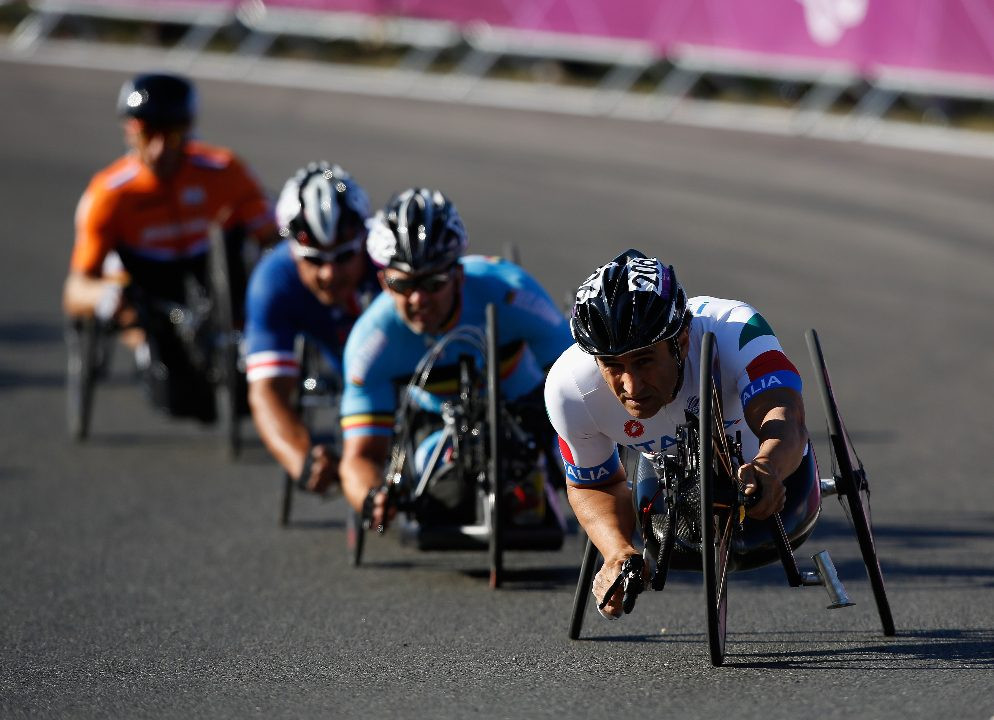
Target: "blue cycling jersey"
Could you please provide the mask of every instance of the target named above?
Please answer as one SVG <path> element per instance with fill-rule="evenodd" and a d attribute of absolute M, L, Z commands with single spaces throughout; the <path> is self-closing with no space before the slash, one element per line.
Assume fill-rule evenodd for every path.
<path fill-rule="evenodd" d="M 369 297 L 379 292 L 374 267 L 370 264 L 356 295 L 344 306 L 326 306 L 301 282 L 288 242 L 284 241 L 264 256 L 252 273 L 247 291 L 245 332 L 247 360 L 247 378 L 249 382 L 282 375 L 297 376 L 300 370 L 294 353 L 295 338 L 303 334 L 317 343 L 330 366 L 341 373 L 341 358 L 347 337 Z"/>
<path fill-rule="evenodd" d="M 502 394 L 509 399 L 518 398 L 538 388 L 544 381 L 545 371 L 572 342 L 567 320 L 543 288 L 520 267 L 499 258 L 467 256 L 460 260 L 464 273 L 461 302 L 456 314 L 439 335 L 417 335 L 403 322 L 389 293 L 381 294 L 357 322 L 345 348 L 344 363 L 345 387 L 341 411 L 344 437 L 392 434 L 399 392 L 408 382 L 422 357 L 445 333 L 460 327 L 486 329 L 485 308 L 490 302 L 496 305 Z M 459 355 L 472 354 L 482 366 L 480 352 L 461 341 L 447 346 L 437 361 L 426 385 L 427 393 L 418 397 L 419 405 L 429 410 L 438 410 L 443 399 L 456 391 Z"/>

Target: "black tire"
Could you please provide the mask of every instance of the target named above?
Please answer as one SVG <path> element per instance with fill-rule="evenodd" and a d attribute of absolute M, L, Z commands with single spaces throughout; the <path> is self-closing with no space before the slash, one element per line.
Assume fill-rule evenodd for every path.
<path fill-rule="evenodd" d="M 293 498 L 296 482 L 288 473 L 284 473 L 284 479 L 279 522 L 281 526 L 286 527 L 289 523 L 292 512 Z"/>
<path fill-rule="evenodd" d="M 722 665 L 725 657 L 727 605 L 727 574 L 732 532 L 731 511 L 727 506 L 719 507 L 715 505 L 717 483 L 728 481 L 726 473 L 716 465 L 726 461 L 727 449 L 724 445 L 724 435 L 721 404 L 712 372 L 715 347 L 713 333 L 705 333 L 702 344 L 700 371 L 699 468 L 701 514 L 701 554 L 707 613 L 707 624 L 710 658 L 714 666 Z"/>
<path fill-rule="evenodd" d="M 230 458 L 236 458 L 241 452 L 241 409 L 243 402 L 244 385 L 239 367 L 239 351 L 228 256 L 224 233 L 219 225 L 213 224 L 209 232 L 208 274 L 210 285 L 212 316 L 216 340 L 214 351 L 214 363 L 218 386 L 224 396 L 221 405 L 226 441 L 226 450 Z"/>
<path fill-rule="evenodd" d="M 578 639 L 581 631 L 588 600 L 591 594 L 591 585 L 594 574 L 597 568 L 598 552 L 591 540 L 587 537 L 580 568 L 580 572 L 574 597 L 568 635 L 569 639 L 574 640 Z"/>
<path fill-rule="evenodd" d="M 101 331 L 96 318 L 75 318 L 68 322 L 65 333 L 67 357 L 66 394 L 66 412 L 68 435 L 75 442 L 81 442 L 87 438 L 89 434 L 91 416 Z"/>
<path fill-rule="evenodd" d="M 320 351 L 315 343 L 302 334 L 296 338 L 294 351 L 296 362 L 299 370 L 298 381 L 291 400 L 294 413 L 298 416 L 309 434 L 313 439 L 315 431 L 315 408 L 305 401 L 305 396 L 314 389 L 308 387 L 308 382 L 317 378 L 321 370 L 320 363 Z M 298 489 L 296 478 L 284 472 L 283 492 L 281 502 L 280 524 L 286 526 L 290 521 L 295 493 Z"/>
<path fill-rule="evenodd" d="M 361 515 L 351 508 L 348 507 L 346 521 L 346 538 L 350 565 L 358 568 L 361 564 L 364 547 L 365 531 L 363 524 Z"/>
<path fill-rule="evenodd" d="M 869 509 L 869 487 L 864 468 L 855 451 L 842 419 L 832 388 L 829 374 L 817 333 L 811 328 L 805 335 L 826 417 L 828 432 L 838 474 L 836 480 L 840 500 L 857 537 L 863 561 L 872 589 L 884 635 L 892 636 L 896 633 L 882 573 L 876 552 Z"/>
<path fill-rule="evenodd" d="M 501 586 L 503 579 L 504 528 L 505 520 L 504 500 L 501 485 L 501 474 L 503 466 L 503 430 L 500 423 L 500 409 L 501 405 L 496 307 L 492 303 L 486 306 L 487 370 L 487 389 L 488 393 L 487 414 L 490 448 L 488 467 L 489 481 L 488 486 L 491 533 L 489 540 L 490 587 L 495 589 Z"/>

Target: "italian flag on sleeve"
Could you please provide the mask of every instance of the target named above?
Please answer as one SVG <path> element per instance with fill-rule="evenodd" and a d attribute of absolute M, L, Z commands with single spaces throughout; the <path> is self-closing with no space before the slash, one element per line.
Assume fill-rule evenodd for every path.
<path fill-rule="evenodd" d="M 764 337 L 768 342 L 759 344 L 774 347 L 761 353 L 747 363 L 745 376 L 740 383 L 740 393 L 743 409 L 756 396 L 768 390 L 787 387 L 801 393 L 802 385 L 800 376 L 796 368 L 779 347 L 779 343 L 771 327 L 759 313 L 754 313 L 742 327 L 739 338 L 739 349 L 741 350 L 752 341 Z"/>

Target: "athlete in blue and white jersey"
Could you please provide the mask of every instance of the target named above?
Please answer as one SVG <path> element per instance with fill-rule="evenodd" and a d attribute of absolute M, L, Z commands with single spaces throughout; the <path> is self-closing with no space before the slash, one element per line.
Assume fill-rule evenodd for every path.
<path fill-rule="evenodd" d="M 365 192 L 340 166 L 314 162 L 287 180 L 275 209 L 280 233 L 286 239 L 260 261 L 251 277 L 247 294 L 245 331 L 250 405 L 257 429 L 270 452 L 298 484 L 316 492 L 322 492 L 338 479 L 338 461 L 325 446 L 314 446 L 308 431 L 291 404 L 300 370 L 294 352 L 296 338 L 303 334 L 316 342 L 331 367 L 340 373 L 342 352 L 349 332 L 369 298 L 379 292 L 376 272 L 364 248 L 369 210 Z"/>
<path fill-rule="evenodd" d="M 371 223 L 367 247 L 372 260 L 382 267 L 380 275 L 385 290 L 356 324 L 345 349 L 344 372 L 345 387 L 341 411 L 344 442 L 341 476 L 345 496 L 358 512 L 368 503 L 376 508 L 366 508 L 375 525 L 385 524 L 385 493 L 381 493 L 400 390 L 407 384 L 420 360 L 442 335 L 458 327 L 485 328 L 485 308 L 490 302 L 496 305 L 502 394 L 512 400 L 540 391 L 547 369 L 571 342 L 566 320 L 543 288 L 523 269 L 502 259 L 463 255 L 467 235 L 455 207 L 441 192 L 420 188 L 400 193 Z M 465 343 L 452 343 L 439 356 L 420 400 L 424 408 L 437 410 L 443 397 L 456 391 L 459 354 L 478 352 Z"/>
<path fill-rule="evenodd" d="M 579 289 L 570 326 L 576 341 L 553 366 L 546 381 L 545 398 L 550 419 L 557 432 L 566 470 L 568 496 L 579 521 L 607 561 L 594 582 L 594 593 L 600 602 L 628 556 L 637 554 L 630 542 L 634 523 L 631 497 L 616 447 L 621 444 L 644 453 L 665 452 L 675 441 L 676 427 L 686 422 L 686 411 L 697 415 L 700 403 L 696 381 L 702 338 L 708 331 L 715 335 L 725 425 L 729 432 L 741 431 L 745 462 L 738 473 L 750 495 L 761 485 L 761 498 L 748 515 L 762 519 L 783 508 L 785 497 L 784 480 L 800 465 L 807 443 L 800 377 L 766 320 L 747 303 L 703 296 L 688 299 L 672 268 L 631 249 L 597 270 Z M 621 614 L 620 592 L 604 608 L 613 617 Z"/>
<path fill-rule="evenodd" d="M 263 257 L 254 270 L 249 284 L 246 306 L 246 329 L 247 376 L 250 383 L 268 378 L 283 376 L 295 378 L 300 374 L 295 352 L 296 337 L 304 335 L 315 341 L 329 366 L 340 375 L 345 342 L 355 322 L 370 299 L 380 292 L 375 266 L 368 261 L 355 290 L 331 304 L 326 304 L 301 281 L 298 266 L 301 260 L 295 257 L 290 241 L 283 241 Z M 363 248 L 351 252 L 366 258 Z"/>

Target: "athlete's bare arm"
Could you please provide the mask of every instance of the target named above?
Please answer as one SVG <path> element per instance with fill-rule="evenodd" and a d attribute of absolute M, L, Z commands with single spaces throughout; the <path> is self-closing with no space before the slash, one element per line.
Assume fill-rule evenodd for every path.
<path fill-rule="evenodd" d="M 783 481 L 800 466 L 808 439 L 803 401 L 800 393 L 788 388 L 767 390 L 754 398 L 745 409 L 745 421 L 759 440 L 759 450 L 755 458 L 743 465 L 739 472 L 739 478 L 747 484 L 746 495 L 752 495 L 757 481 L 762 489 L 760 500 L 748 513 L 751 518 L 764 519 L 783 509 L 786 495 Z"/>
<path fill-rule="evenodd" d="M 631 493 L 627 486 L 624 468 L 619 467 L 605 484 L 594 487 L 567 486 L 568 499 L 580 524 L 606 561 L 594 580 L 593 592 L 599 603 L 603 598 L 604 594 L 617 577 L 626 558 L 637 553 L 630 540 L 634 529 L 634 514 Z M 617 616 L 622 612 L 622 594 L 619 590 L 604 609 L 605 613 Z"/>
<path fill-rule="evenodd" d="M 371 489 L 382 487 L 384 480 L 384 474 L 390 448 L 390 437 L 377 435 L 345 438 L 342 461 L 339 468 L 343 491 L 348 502 L 356 512 L 361 512 Z M 372 521 L 373 527 L 385 525 L 395 511 L 386 507 L 386 493 L 381 493 L 376 499 Z"/>
<path fill-rule="evenodd" d="M 312 439 L 307 429 L 293 408 L 291 402 L 297 381 L 293 376 L 276 376 L 251 381 L 248 395 L 254 423 L 262 440 L 270 452 L 291 477 L 299 478 L 304 468 L 308 453 L 311 453 L 311 465 L 307 485 L 308 490 L 321 493 L 338 480 L 338 459 L 323 447 L 311 447 Z"/>

